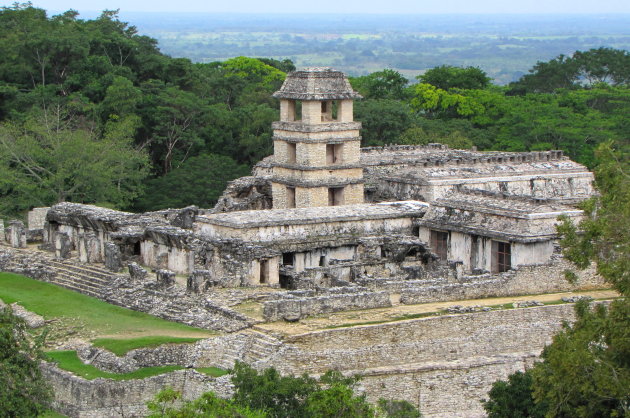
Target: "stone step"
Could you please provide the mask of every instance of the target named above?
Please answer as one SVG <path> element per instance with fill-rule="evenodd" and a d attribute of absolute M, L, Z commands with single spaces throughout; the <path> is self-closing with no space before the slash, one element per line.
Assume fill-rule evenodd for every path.
<path fill-rule="evenodd" d="M 104 270 L 94 268 L 87 266 L 78 266 L 73 264 L 56 261 L 51 260 L 51 266 L 55 268 L 61 268 L 66 270 L 73 271 L 96 277 L 107 280 L 109 280 L 112 278 L 113 274 Z"/>
<path fill-rule="evenodd" d="M 65 286 L 69 285 L 75 288 L 95 293 L 100 293 L 103 287 L 93 285 L 89 282 L 79 280 L 75 280 L 75 278 L 71 277 L 63 276 L 59 276 L 54 279 L 53 283 L 57 284 L 61 284 Z"/>
<path fill-rule="evenodd" d="M 84 289 L 74 286 L 74 284 L 63 281 L 55 281 L 49 283 L 54 284 L 76 292 L 79 293 L 98 298 L 100 296 L 99 293 L 92 290 Z"/>
<path fill-rule="evenodd" d="M 74 277 L 85 280 L 88 280 L 94 283 L 98 283 L 99 285 L 104 286 L 108 285 L 112 281 L 103 279 L 102 278 L 89 275 L 73 270 L 69 270 L 64 268 L 58 267 L 54 267 L 56 272 L 63 275 L 70 277 Z"/>

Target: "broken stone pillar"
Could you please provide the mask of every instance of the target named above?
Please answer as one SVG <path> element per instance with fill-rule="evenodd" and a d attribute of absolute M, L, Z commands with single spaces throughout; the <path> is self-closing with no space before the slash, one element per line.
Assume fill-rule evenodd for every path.
<path fill-rule="evenodd" d="M 17 248 L 26 248 L 26 233 L 24 225 L 21 221 L 14 220 L 9 222 L 9 226 L 8 230 L 9 236 L 9 242 L 12 247 Z"/>
<path fill-rule="evenodd" d="M 0 243 L 4 243 L 6 240 L 6 238 L 4 226 L 4 220 L 2 219 L 0 219 Z"/>
<path fill-rule="evenodd" d="M 121 254 L 120 249 L 116 244 L 108 242 L 104 246 L 105 259 L 104 262 L 107 269 L 114 272 L 120 272 L 123 267 L 122 262 L 122 258 Z"/>
<path fill-rule="evenodd" d="M 70 257 L 70 253 L 72 246 L 72 244 L 68 234 L 59 232 L 55 234 L 55 257 L 58 259 L 66 259 Z"/>
<path fill-rule="evenodd" d="M 103 259 L 101 255 L 101 250 L 100 241 L 96 234 L 89 232 L 84 234 L 85 238 L 85 246 L 86 252 L 87 262 L 92 263 L 96 263 L 103 262 Z"/>
<path fill-rule="evenodd" d="M 211 279 L 211 272 L 207 270 L 195 270 L 187 280 L 187 292 L 194 293 L 202 293 L 214 284 Z"/>
<path fill-rule="evenodd" d="M 128 268 L 131 279 L 135 281 L 140 281 L 144 280 L 147 276 L 148 273 L 147 270 L 142 267 L 137 263 L 133 262 L 128 264 Z"/>
<path fill-rule="evenodd" d="M 195 206 L 190 206 L 180 210 L 178 214 L 171 223 L 173 225 L 185 229 L 192 229 L 197 215 L 200 210 Z"/>
<path fill-rule="evenodd" d="M 161 269 L 156 271 L 156 275 L 157 283 L 159 287 L 164 288 L 169 287 L 175 284 L 175 273 L 169 270 Z"/>

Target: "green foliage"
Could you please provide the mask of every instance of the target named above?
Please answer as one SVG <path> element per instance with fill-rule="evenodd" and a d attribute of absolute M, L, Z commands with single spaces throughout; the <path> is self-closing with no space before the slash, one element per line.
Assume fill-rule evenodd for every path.
<path fill-rule="evenodd" d="M 362 135 L 362 146 L 381 146 L 387 144 L 394 144 L 402 133 L 410 127 L 412 119 L 411 113 L 409 107 L 404 103 L 399 101 L 388 99 L 370 99 L 357 102 L 354 107 L 355 113 L 355 119 L 361 121 L 363 126 Z"/>
<path fill-rule="evenodd" d="M 141 379 L 162 374 L 181 369 L 181 366 L 160 366 L 141 368 L 132 372 L 122 374 L 106 372 L 90 364 L 84 364 L 77 355 L 76 351 L 54 351 L 46 353 L 47 360 L 56 362 L 59 368 L 69 371 L 88 380 L 92 380 L 98 378 L 107 378 L 115 380 L 120 380 Z"/>
<path fill-rule="evenodd" d="M 510 375 L 507 381 L 500 380 L 493 383 L 492 387 L 488 394 L 489 399 L 482 401 L 484 409 L 487 413 L 489 418 L 543 418 L 547 411 L 547 407 L 546 403 L 536 404 L 533 397 L 532 390 L 532 374 L 531 369 L 524 372 L 518 371 Z"/>
<path fill-rule="evenodd" d="M 68 200 L 87 203 L 108 202 L 117 207 L 124 207 L 139 194 L 146 173 L 147 158 L 131 146 L 129 127 L 121 124 L 112 125 L 110 130 L 103 135 L 96 136 L 93 132 L 82 129 L 67 129 L 59 126 L 47 127 L 44 122 L 29 122 L 21 126 L 9 124 L 0 125 L 0 194 L 3 198 L 0 204 L 0 212 L 14 214 L 34 206 L 48 206 L 55 203 Z"/>
<path fill-rule="evenodd" d="M 477 67 L 469 67 L 463 68 L 446 65 L 442 65 L 428 70 L 424 74 L 417 76 L 418 82 L 429 84 L 441 90 L 462 89 L 468 90 L 475 89 L 484 89 L 488 87 L 491 80 L 484 71 Z"/>
<path fill-rule="evenodd" d="M 211 392 L 206 392 L 199 398 L 191 402 L 184 402 L 180 408 L 175 407 L 176 403 L 181 401 L 181 393 L 169 387 L 167 387 L 158 393 L 154 399 L 146 404 L 150 412 L 149 418 L 157 418 L 161 417 L 174 418 L 210 417 L 223 418 L 262 418 L 268 416 L 264 412 L 252 410 L 248 408 L 236 405 L 233 401 L 220 398 Z"/>
<path fill-rule="evenodd" d="M 596 184 L 602 195 L 593 198 L 582 206 L 587 217 L 577 227 L 565 219 L 557 229 L 562 238 L 560 244 L 563 248 L 564 255 L 580 269 L 586 268 L 592 262 L 597 263 L 597 271 L 624 296 L 630 296 L 630 164 L 627 144 L 615 145 L 609 141 L 600 145 L 597 150 L 598 165 L 595 170 Z"/>
<path fill-rule="evenodd" d="M 273 368 L 266 369 L 260 373 L 245 363 L 237 362 L 232 371 L 232 382 L 235 386 L 234 403 L 257 410 L 264 410 L 270 415 L 276 417 L 301 417 L 306 416 L 306 408 L 305 401 L 309 395 L 318 390 L 317 381 L 306 374 L 300 377 L 282 376 Z"/>
<path fill-rule="evenodd" d="M 246 363 L 237 362 L 231 371 L 235 392 L 231 399 L 221 399 L 211 392 L 206 393 L 200 398 L 191 402 L 181 402 L 181 394 L 170 388 L 163 390 L 148 405 L 152 417 L 200 417 L 204 416 L 223 417 L 345 417 L 349 418 L 382 416 L 401 418 L 406 417 L 415 418 L 420 417 L 419 411 L 407 402 L 380 400 L 378 412 L 366 400 L 365 395 L 356 396 L 352 388 L 358 381 L 358 377 L 344 377 L 339 371 L 330 371 L 321 376 L 319 380 L 314 379 L 305 374 L 300 377 L 282 376 L 273 368 L 258 372 Z"/>
<path fill-rule="evenodd" d="M 419 418 L 422 416 L 420 412 L 413 405 L 407 401 L 395 400 L 389 400 L 381 398 L 378 402 L 378 408 L 381 415 L 388 418 Z"/>
<path fill-rule="evenodd" d="M 585 51 L 577 51 L 570 57 L 561 55 L 547 62 L 539 62 L 530 70 L 530 74 L 525 75 L 518 81 L 510 84 L 512 94 L 522 94 L 534 92 L 551 92 L 563 88 L 577 88 L 581 86 L 594 86 L 600 83 L 607 83 L 614 86 L 628 86 L 630 82 L 630 53 L 625 50 L 602 47 Z"/>
<path fill-rule="evenodd" d="M 47 410 L 52 399 L 52 392 L 44 380 L 39 367 L 39 361 L 44 358 L 41 349 L 45 336 L 45 332 L 32 338 L 27 332 L 27 327 L 24 321 L 14 315 L 9 307 L 0 308 L 0 387 L 3 387 L 0 391 L 0 417 L 16 417 L 35 416 Z"/>
<path fill-rule="evenodd" d="M 388 99 L 401 100 L 406 99 L 408 95 L 407 88 L 409 81 L 402 75 L 399 72 L 389 69 L 375 72 L 365 76 L 350 78 L 351 86 L 362 95 L 366 99 Z"/>
<path fill-rule="evenodd" d="M 602 305 L 597 305 L 594 310 L 590 309 L 587 302 L 581 302 L 576 305 L 577 320 L 573 326 L 565 326 L 563 330 L 554 337 L 552 344 L 545 348 L 541 357 L 544 361 L 538 364 L 532 371 L 534 382 L 534 397 L 538 403 L 549 403 L 548 416 L 595 417 L 627 417 L 630 412 L 630 336 L 630 302 L 625 298 L 613 302 L 608 309 Z"/>
<path fill-rule="evenodd" d="M 203 154 L 187 160 L 180 166 L 164 176 L 153 179 L 147 182 L 145 195 L 136 202 L 136 210 L 149 210 L 184 207 L 195 204 L 200 207 L 212 207 L 218 200 L 229 181 L 249 174 L 249 168 L 243 165 L 239 165 L 229 157 L 211 154 Z"/>
<path fill-rule="evenodd" d="M 155 347 L 166 344 L 184 344 L 193 343 L 198 341 L 202 338 L 193 338 L 166 336 L 151 336 L 149 337 L 132 338 L 124 339 L 102 338 L 95 339 L 91 342 L 93 346 L 103 348 L 119 356 L 123 356 L 130 351 L 139 348 L 148 348 Z"/>

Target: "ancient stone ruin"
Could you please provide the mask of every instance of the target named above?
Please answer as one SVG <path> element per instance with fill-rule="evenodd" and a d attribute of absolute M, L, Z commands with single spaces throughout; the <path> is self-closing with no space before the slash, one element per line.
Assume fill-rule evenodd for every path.
<path fill-rule="evenodd" d="M 251 176 L 232 181 L 214 209 L 191 207 L 136 214 L 76 203 L 60 203 L 48 208 L 38 208 L 29 215 L 28 229 L 19 221 L 0 222 L 0 270 L 13 271 L 53 282 L 120 305 L 201 327 L 232 332 L 251 327 L 255 322 L 216 297 L 217 288 L 275 288 L 283 290 L 259 295 L 264 321 L 298 321 L 309 316 L 351 309 L 386 308 L 394 303 L 407 304 L 560 291 L 601 283 L 597 275 L 583 275 L 576 285 L 567 283 L 562 275 L 567 266 L 559 252 L 555 227 L 561 215 L 578 222 L 583 213 L 575 205 L 593 195 L 592 174 L 583 166 L 568 159 L 559 151 L 529 152 L 489 152 L 454 150 L 440 144 L 360 148 L 360 123 L 353 120 L 353 100 L 360 98 L 342 73 L 324 67 L 292 72 L 274 97 L 280 99 L 280 121 L 273 123 L 274 154 L 257 164 Z M 273 365 L 287 372 L 302 372 L 301 351 L 309 352 L 313 363 L 335 368 L 334 361 L 308 336 L 294 340 L 281 357 L 257 358 L 260 365 Z M 329 338 L 352 341 L 353 347 L 338 350 L 351 365 L 366 355 L 365 364 L 378 368 L 361 349 L 361 339 L 351 331 L 330 332 Z M 531 361 L 533 354 L 527 353 L 508 362 L 512 371 Z M 38 244 L 48 255 L 35 255 L 24 249 L 29 244 Z M 395 369 L 404 359 L 397 356 L 386 376 L 397 376 Z M 366 384 L 378 391 L 376 370 Z M 558 327 L 545 323 L 549 331 L 542 340 Z M 518 330 L 516 315 L 509 319 Z M 423 340 L 414 344 L 427 348 Z"/>

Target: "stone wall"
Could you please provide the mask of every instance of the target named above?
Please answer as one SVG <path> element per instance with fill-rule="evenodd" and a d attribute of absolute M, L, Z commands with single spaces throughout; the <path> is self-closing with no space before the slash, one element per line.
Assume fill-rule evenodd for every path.
<path fill-rule="evenodd" d="M 280 300 L 268 301 L 263 304 L 263 318 L 267 321 L 276 321 L 282 319 L 288 321 L 295 321 L 309 316 L 326 313 L 343 311 L 390 307 L 391 303 L 388 292 L 363 292 L 340 295 L 335 295 L 306 298 L 285 298 Z"/>
<path fill-rule="evenodd" d="M 377 325 L 343 328 L 309 333 L 286 338 L 286 345 L 266 363 L 286 373 L 322 373 L 332 368 L 348 374 L 361 374 L 366 376 L 361 384 L 372 401 L 380 397 L 404 399 L 420 407 L 424 416 L 484 416 L 479 400 L 484 397 L 493 382 L 529 365 L 560 328 L 563 321 L 571 321 L 575 318 L 572 304 L 432 317 Z"/>
<path fill-rule="evenodd" d="M 34 208 L 28 212 L 28 229 L 30 230 L 43 229 L 46 221 L 46 216 L 50 207 L 40 207 Z"/>
<path fill-rule="evenodd" d="M 232 388 L 228 375 L 218 378 L 210 377 L 192 370 L 181 370 L 140 380 L 117 381 L 100 378 L 92 380 L 87 380 L 57 368 L 54 364 L 44 363 L 41 367 L 45 379 L 52 385 L 55 395 L 53 406 L 55 410 L 73 418 L 83 417 L 88 418 L 143 416 L 147 414 L 146 402 L 152 399 L 162 389 L 169 386 L 183 393 L 184 399 L 195 399 L 205 392 L 212 391 L 223 397 L 231 396 Z"/>

